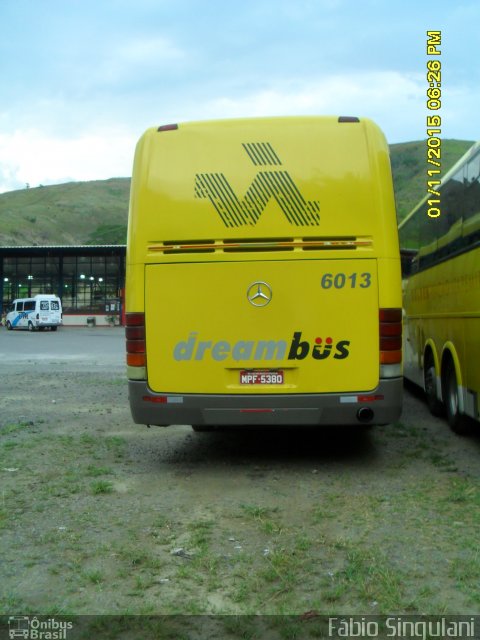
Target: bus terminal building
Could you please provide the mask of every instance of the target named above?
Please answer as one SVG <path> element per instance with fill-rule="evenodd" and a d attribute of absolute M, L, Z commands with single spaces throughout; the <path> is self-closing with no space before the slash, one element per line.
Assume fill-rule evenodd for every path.
<path fill-rule="evenodd" d="M 122 324 L 123 301 L 126 249 L 126 245 L 83 245 L 81 246 L 34 246 L 0 247 L 0 313 L 3 314 L 14 299 L 32 297 L 38 294 L 55 294 L 61 298 L 63 311 L 63 325 L 86 326 L 90 324 L 103 325 Z"/>

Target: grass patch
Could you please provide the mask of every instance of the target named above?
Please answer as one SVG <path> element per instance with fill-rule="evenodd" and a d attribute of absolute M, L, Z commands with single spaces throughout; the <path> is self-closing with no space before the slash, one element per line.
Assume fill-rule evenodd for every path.
<path fill-rule="evenodd" d="M 256 523 L 261 531 L 268 535 L 278 535 L 281 531 L 281 526 L 278 520 L 278 515 L 279 509 L 276 507 L 262 507 L 257 505 L 247 504 L 242 504 L 241 507 L 243 512 Z"/>
<path fill-rule="evenodd" d="M 91 493 L 94 495 L 105 494 L 109 494 L 113 492 L 114 488 L 112 482 L 104 480 L 99 480 L 91 484 Z"/>
<path fill-rule="evenodd" d="M 82 576 L 84 580 L 92 584 L 98 585 L 105 581 L 105 577 L 100 569 L 91 569 L 86 571 L 82 572 Z"/>
<path fill-rule="evenodd" d="M 96 477 L 104 475 L 110 475 L 114 472 L 108 467 L 104 467 L 92 465 L 88 465 L 85 472 L 85 475 L 89 477 Z"/>
<path fill-rule="evenodd" d="M 477 483 L 474 484 L 471 479 L 463 478 L 453 478 L 450 484 L 449 491 L 445 499 L 446 502 L 461 504 L 469 504 L 479 506 L 479 492 Z"/>
<path fill-rule="evenodd" d="M 190 544 L 195 547 L 199 548 L 204 551 L 207 547 L 212 534 L 212 529 L 215 523 L 212 521 L 193 521 L 186 526 L 190 534 Z"/>
<path fill-rule="evenodd" d="M 14 433 L 23 432 L 26 430 L 30 429 L 35 425 L 31 422 L 19 422 L 21 423 L 9 424 L 0 427 L 0 435 L 5 435 Z"/>

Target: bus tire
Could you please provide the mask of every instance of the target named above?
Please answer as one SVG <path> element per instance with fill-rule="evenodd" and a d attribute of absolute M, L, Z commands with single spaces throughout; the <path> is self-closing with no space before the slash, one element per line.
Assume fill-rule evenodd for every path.
<path fill-rule="evenodd" d="M 10 322 L 11 321 L 7 321 L 6 326 L 7 330 L 11 331 L 13 328 Z"/>
<path fill-rule="evenodd" d="M 459 399 L 458 388 L 454 364 L 450 360 L 446 367 L 443 382 L 443 394 L 445 405 L 447 421 L 452 431 L 460 435 L 468 435 L 471 431 L 471 425 L 467 417 L 460 412 L 459 407 Z"/>
<path fill-rule="evenodd" d="M 57 326 L 52 326 L 51 329 L 51 331 L 57 331 Z"/>
<path fill-rule="evenodd" d="M 432 360 L 429 357 L 426 361 L 424 369 L 424 384 L 427 404 L 432 415 L 437 416 L 441 416 L 444 412 L 443 406 L 436 394 L 436 377 L 435 368 Z"/>
<path fill-rule="evenodd" d="M 30 321 L 29 321 L 28 325 L 28 329 L 31 333 L 32 332 L 36 329 L 35 328 L 32 322 Z"/>

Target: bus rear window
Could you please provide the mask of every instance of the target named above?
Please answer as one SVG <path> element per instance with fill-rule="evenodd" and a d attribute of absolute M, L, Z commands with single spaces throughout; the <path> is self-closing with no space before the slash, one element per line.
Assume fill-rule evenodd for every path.
<path fill-rule="evenodd" d="M 40 310 L 43 311 L 48 311 L 49 309 L 49 302 L 47 301 L 41 301 L 40 304 Z"/>
<path fill-rule="evenodd" d="M 51 301 L 50 306 L 51 304 L 51 310 L 59 310 L 59 302 L 57 301 Z"/>

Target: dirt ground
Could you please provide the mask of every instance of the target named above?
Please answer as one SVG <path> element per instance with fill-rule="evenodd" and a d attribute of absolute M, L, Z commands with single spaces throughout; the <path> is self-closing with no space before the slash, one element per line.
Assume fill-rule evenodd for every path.
<path fill-rule="evenodd" d="M 480 557 L 479 550 L 480 498 L 478 469 L 480 437 L 460 438 L 449 431 L 445 421 L 430 416 L 421 396 L 407 389 L 403 416 L 396 425 L 366 429 L 259 430 L 194 433 L 189 426 L 150 429 L 132 423 L 128 405 L 121 328 L 96 328 L 32 334 L 0 330 L 0 523 L 1 551 L 0 614 L 265 614 L 444 614 L 475 614 L 480 607 Z"/>

